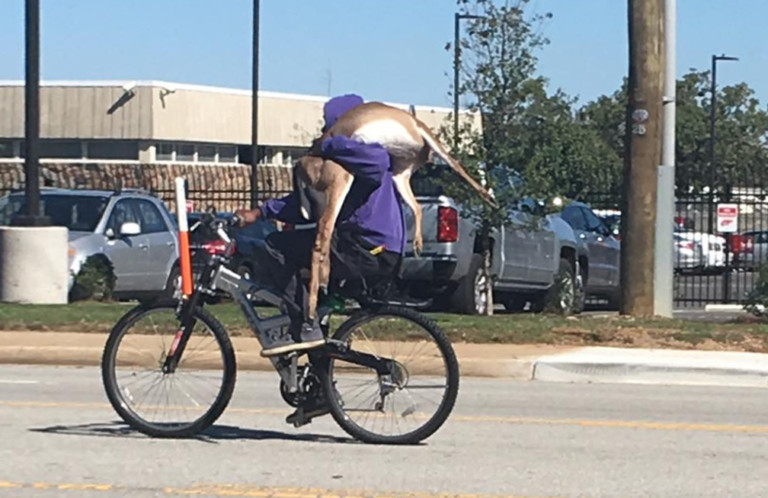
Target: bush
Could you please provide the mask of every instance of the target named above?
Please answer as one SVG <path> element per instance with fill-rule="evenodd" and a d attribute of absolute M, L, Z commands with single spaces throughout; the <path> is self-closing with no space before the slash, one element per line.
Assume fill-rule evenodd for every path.
<path fill-rule="evenodd" d="M 73 286 L 70 292 L 69 300 L 74 301 L 90 299 L 106 301 L 112 298 L 116 280 L 112 263 L 103 256 L 89 256 L 81 267 L 80 271 L 75 277 Z"/>
<path fill-rule="evenodd" d="M 768 318 L 768 263 L 761 266 L 754 285 L 753 289 L 747 294 L 744 309 L 755 316 L 763 318 Z"/>

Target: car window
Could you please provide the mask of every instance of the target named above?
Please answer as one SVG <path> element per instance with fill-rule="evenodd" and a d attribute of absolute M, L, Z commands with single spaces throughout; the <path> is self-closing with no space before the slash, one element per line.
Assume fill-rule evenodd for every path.
<path fill-rule="evenodd" d="M 41 212 L 50 219 L 53 226 L 67 227 L 70 231 L 92 232 L 98 224 L 108 203 L 108 198 L 99 196 L 70 195 L 52 194 L 43 194 L 40 199 Z M 0 224 L 9 224 L 13 216 L 22 213 L 26 206 L 26 199 L 24 194 L 14 194 L 4 199 L 0 206 Z"/>
<path fill-rule="evenodd" d="M 164 221 L 160 212 L 154 204 L 149 201 L 143 200 L 136 200 L 135 203 L 138 209 L 138 213 L 140 218 L 140 224 L 142 233 L 147 234 L 165 232 L 169 231 Z"/>
<path fill-rule="evenodd" d="M 123 224 L 129 222 L 133 222 L 141 225 L 138 216 L 135 211 L 133 204 L 130 200 L 121 200 L 116 203 L 110 216 L 107 227 L 112 229 L 115 234 L 120 234 L 120 229 Z"/>
<path fill-rule="evenodd" d="M 585 220 L 581 210 L 578 207 L 572 206 L 565 208 L 562 213 L 561 218 L 567 222 L 573 229 L 578 230 L 587 230 L 586 226 L 586 220 Z"/>
<path fill-rule="evenodd" d="M 603 233 L 608 232 L 604 224 L 590 209 L 586 208 L 582 208 L 583 213 L 586 220 L 586 225 L 588 230 L 594 232 Z"/>
<path fill-rule="evenodd" d="M 439 182 L 440 177 L 446 169 L 445 166 L 428 163 L 423 167 L 418 169 L 413 175 L 411 179 L 411 184 L 412 190 L 415 196 L 439 196 L 445 193 Z"/>

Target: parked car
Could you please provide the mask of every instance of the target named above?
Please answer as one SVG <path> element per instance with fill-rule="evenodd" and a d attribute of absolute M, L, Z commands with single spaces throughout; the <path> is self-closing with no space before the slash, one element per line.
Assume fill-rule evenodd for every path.
<path fill-rule="evenodd" d="M 587 296 L 607 299 L 610 306 L 617 307 L 620 296 L 620 243 L 614 236 L 612 231 L 595 213 L 588 205 L 580 202 L 572 202 L 563 209 L 560 215 L 571 227 L 580 241 L 586 254 L 585 263 L 581 268 L 584 274 L 585 288 Z"/>
<path fill-rule="evenodd" d="M 264 245 L 266 238 L 277 229 L 273 223 L 267 220 L 260 219 L 256 222 L 241 228 L 235 227 L 228 229 L 235 242 L 235 251 L 231 259 L 230 268 L 249 280 L 253 280 L 258 271 L 258 266 L 255 255 L 257 248 Z M 204 251 L 193 254 L 193 264 L 197 266 L 203 266 L 206 261 L 202 258 L 203 252 L 213 253 L 222 253 L 225 249 L 225 245 L 215 233 L 210 233 L 205 225 L 196 226 L 201 217 L 201 213 L 188 213 L 188 221 L 191 229 L 190 240 L 191 244 L 200 248 Z M 230 218 L 234 213 L 218 213 L 217 217 Z"/>
<path fill-rule="evenodd" d="M 487 307 L 480 242 L 474 223 L 463 215 L 462 209 L 455 200 L 445 195 L 436 178 L 442 174 L 442 166 L 428 165 L 416 172 L 412 181 L 412 188 L 422 208 L 424 245 L 423 251 L 418 258 L 412 253 L 413 217 L 409 209 L 404 207 L 408 239 L 402 269 L 402 281 L 408 294 L 418 298 L 431 297 L 437 304 L 450 310 L 468 314 L 482 314 Z M 538 216 L 539 204 L 529 199 L 518 202 L 508 221 L 492 233 L 492 267 L 494 300 L 503 303 L 508 310 L 520 311 L 530 302 L 532 310 L 541 310 L 548 303 L 558 306 L 560 312 L 566 314 L 580 310 L 581 304 L 579 244 L 571 227 L 558 216 Z"/>
<path fill-rule="evenodd" d="M 103 261 L 112 265 L 116 279 L 114 290 L 115 297 L 129 299 L 152 299 L 173 293 L 178 274 L 178 245 L 174 221 L 162 200 L 145 192 L 136 190 L 107 191 L 97 190 L 77 190 L 44 188 L 41 192 L 41 209 L 54 225 L 69 228 L 69 262 L 70 274 L 69 287 L 71 292 L 79 274 L 86 262 Z M 17 192 L 0 199 L 0 223 L 8 224 L 13 215 L 20 212 L 25 206 L 25 193 Z"/>
<path fill-rule="evenodd" d="M 768 252 L 768 231 L 751 231 L 741 234 L 733 234 L 731 240 L 731 247 L 733 254 L 733 264 L 735 267 L 751 271 L 756 270 L 765 263 Z"/>
<path fill-rule="evenodd" d="M 721 236 L 712 234 L 692 231 L 688 231 L 676 230 L 675 233 L 685 240 L 692 241 L 700 245 L 702 252 L 703 264 L 702 269 L 706 271 L 719 271 L 725 269 L 725 238 Z"/>
<path fill-rule="evenodd" d="M 705 263 L 702 247 L 700 243 L 695 241 L 683 238 L 679 233 L 673 234 L 674 240 L 674 266 L 675 270 L 680 272 L 693 270 L 702 268 Z"/>

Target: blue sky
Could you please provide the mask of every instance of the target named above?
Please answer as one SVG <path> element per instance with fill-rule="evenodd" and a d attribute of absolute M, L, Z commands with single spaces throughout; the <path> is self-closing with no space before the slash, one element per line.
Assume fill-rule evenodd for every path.
<path fill-rule="evenodd" d="M 430 105 L 451 106 L 447 91 L 451 78 L 451 55 L 443 50 L 446 42 L 452 40 L 455 0 L 262 0 L 261 59 L 261 87 L 266 90 L 323 95 L 357 91 L 367 99 Z M 251 0 L 42 0 L 42 74 L 44 79 L 151 79 L 239 88 L 250 87 Z M 551 88 L 559 87 L 585 102 L 617 88 L 627 69 L 626 0 L 532 0 L 535 9 L 555 15 L 544 28 L 552 43 L 541 50 L 539 72 L 550 79 Z M 768 0 L 678 0 L 678 67 L 680 75 L 690 68 L 709 68 L 711 54 L 723 52 L 741 57 L 741 62 L 720 64 L 718 78 L 723 84 L 746 81 L 755 89 L 764 104 L 768 99 L 768 56 L 764 28 L 768 13 Z M 2 0 L 0 11 L 0 79 L 23 78 L 23 0 Z"/>

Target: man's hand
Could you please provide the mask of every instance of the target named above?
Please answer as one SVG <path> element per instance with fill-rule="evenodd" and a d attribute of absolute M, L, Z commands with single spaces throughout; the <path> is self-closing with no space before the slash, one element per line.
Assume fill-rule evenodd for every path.
<path fill-rule="evenodd" d="M 235 216 L 240 220 L 239 226 L 243 226 L 254 223 L 261 218 L 261 214 L 262 214 L 260 209 L 248 210 L 242 209 L 235 212 Z"/>

